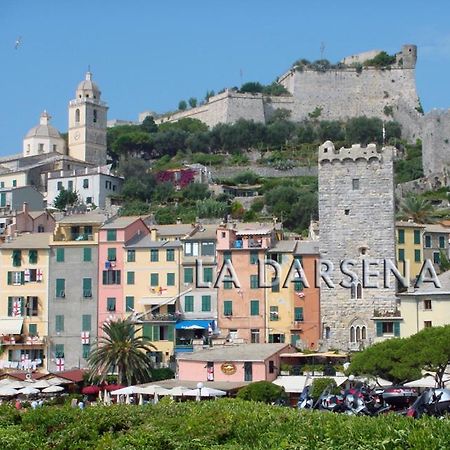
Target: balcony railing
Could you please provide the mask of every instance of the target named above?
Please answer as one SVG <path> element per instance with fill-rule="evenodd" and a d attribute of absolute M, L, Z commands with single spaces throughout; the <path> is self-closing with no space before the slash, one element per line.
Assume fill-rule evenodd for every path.
<path fill-rule="evenodd" d="M 142 321 L 144 322 L 175 322 L 178 318 L 178 316 L 174 314 L 148 314 L 145 316 L 145 320 Z"/>
<path fill-rule="evenodd" d="M 384 309 L 378 308 L 380 309 L 374 309 L 373 316 L 373 317 L 378 318 L 401 318 L 401 313 L 399 309 L 398 308 Z"/>

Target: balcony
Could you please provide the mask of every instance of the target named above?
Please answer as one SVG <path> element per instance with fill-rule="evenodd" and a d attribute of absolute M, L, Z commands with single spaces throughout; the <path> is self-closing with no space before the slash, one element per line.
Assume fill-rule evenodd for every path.
<path fill-rule="evenodd" d="M 185 338 L 177 338 L 175 344 L 175 352 L 181 353 L 192 352 L 193 350 L 193 339 Z"/>
<path fill-rule="evenodd" d="M 178 316 L 175 314 L 147 314 L 142 322 L 175 322 L 178 320 Z"/>
<path fill-rule="evenodd" d="M 374 309 L 373 316 L 374 319 L 398 319 L 398 320 L 402 319 L 401 312 L 398 308 L 380 308 L 378 309 Z"/>

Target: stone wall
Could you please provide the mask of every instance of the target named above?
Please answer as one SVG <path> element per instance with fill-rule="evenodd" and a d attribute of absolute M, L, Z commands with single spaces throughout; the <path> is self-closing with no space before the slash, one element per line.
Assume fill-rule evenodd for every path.
<path fill-rule="evenodd" d="M 243 172 L 250 171 L 262 177 L 272 178 L 281 177 L 315 176 L 317 176 L 317 166 L 307 167 L 296 167 L 286 170 L 278 170 L 274 168 L 261 166 L 255 166 L 251 165 L 249 166 L 235 166 L 215 168 L 211 168 L 211 174 L 213 179 L 226 179 L 231 178 Z"/>
<path fill-rule="evenodd" d="M 328 331 L 328 338 L 324 342 L 324 347 L 351 350 L 349 334 L 351 325 L 366 326 L 367 336 L 362 345 L 372 344 L 375 338 L 375 329 L 373 320 L 374 308 L 389 308 L 395 306 L 395 292 L 394 285 L 389 289 L 363 289 L 362 299 L 351 299 L 350 290 L 337 284 L 344 279 L 349 279 L 338 270 L 343 259 L 352 259 L 356 261 L 355 270 L 361 282 L 362 259 L 380 259 L 387 258 L 395 262 L 394 196 L 393 165 L 394 147 L 386 147 L 379 151 L 373 143 L 366 148 L 356 145 L 349 148 L 335 149 L 333 144 L 328 141 L 319 148 L 319 202 L 320 248 L 321 258 L 329 260 L 333 263 L 335 288 L 331 289 L 321 282 L 321 308 L 323 329 Z M 357 188 L 353 180 L 358 180 Z M 383 285 L 381 276 L 379 283 Z"/>
<path fill-rule="evenodd" d="M 422 120 L 422 129 L 423 153 L 422 151 L 424 175 L 428 176 L 432 173 L 441 172 L 450 165 L 450 110 L 433 110 L 425 115 Z"/>

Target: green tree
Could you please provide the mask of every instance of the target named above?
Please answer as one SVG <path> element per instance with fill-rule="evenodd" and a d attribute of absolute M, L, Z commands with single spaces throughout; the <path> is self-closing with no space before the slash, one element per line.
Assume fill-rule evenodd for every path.
<path fill-rule="evenodd" d="M 112 148 L 115 154 L 119 156 L 129 156 L 138 157 L 147 156 L 151 155 L 153 148 L 153 142 L 149 134 L 142 131 L 134 132 L 124 134 L 117 138 L 112 145 Z"/>
<path fill-rule="evenodd" d="M 368 118 L 364 116 L 354 118 L 347 120 L 345 136 L 347 143 L 350 145 L 357 143 L 364 145 L 372 142 L 382 144 L 383 142 L 383 124 L 380 118 Z"/>
<path fill-rule="evenodd" d="M 59 193 L 54 200 L 53 205 L 56 208 L 60 210 L 65 210 L 67 206 L 75 205 L 78 201 L 78 196 L 76 192 L 64 189 L 64 187 L 63 186 Z"/>
<path fill-rule="evenodd" d="M 151 210 L 149 204 L 135 198 L 134 200 L 127 202 L 120 208 L 119 213 L 120 216 L 133 216 L 149 214 Z"/>
<path fill-rule="evenodd" d="M 118 375 L 118 383 L 123 384 L 130 385 L 134 383 L 143 383 L 151 380 L 152 361 L 148 353 L 155 350 L 154 346 L 144 338 L 137 335 L 142 331 L 129 319 L 121 319 L 103 324 L 103 336 L 99 338 L 98 347 L 93 350 L 90 355 L 88 361 L 91 377 L 99 376 L 101 382 L 105 381 L 106 377 L 112 370 L 116 370 Z"/>
<path fill-rule="evenodd" d="M 182 111 L 186 110 L 187 108 L 187 102 L 185 100 L 181 100 L 178 105 L 178 109 Z"/>
<path fill-rule="evenodd" d="M 189 105 L 191 108 L 195 108 L 197 105 L 197 99 L 193 97 L 190 97 L 188 101 Z"/>
<path fill-rule="evenodd" d="M 260 93 L 263 91 L 264 87 L 261 83 L 257 82 L 247 82 L 241 85 L 240 91 L 246 93 Z"/>
<path fill-rule="evenodd" d="M 198 217 L 203 218 L 224 218 L 228 211 L 228 204 L 211 198 L 206 199 L 197 201 L 196 204 L 196 209 Z"/>
<path fill-rule="evenodd" d="M 394 64 L 396 61 L 396 56 L 394 55 L 390 55 L 386 52 L 384 51 L 379 52 L 374 58 L 367 60 L 364 63 L 365 66 L 384 67 Z"/>
<path fill-rule="evenodd" d="M 146 116 L 141 125 L 141 129 L 144 131 L 148 133 L 154 133 L 158 131 L 158 127 L 155 122 L 153 116 Z"/>
<path fill-rule="evenodd" d="M 434 210 L 433 205 L 429 201 L 422 198 L 418 196 L 410 194 L 400 202 L 400 215 L 402 219 L 407 220 L 411 219 L 415 222 L 420 224 L 427 223 L 431 221 Z"/>
<path fill-rule="evenodd" d="M 268 403 L 272 403 L 285 398 L 286 396 L 283 387 L 274 384 L 268 381 L 258 381 L 250 384 L 240 389 L 237 394 L 237 398 L 245 400 Z"/>
<path fill-rule="evenodd" d="M 336 141 L 340 141 L 344 139 L 344 133 L 342 123 L 338 121 L 321 121 L 317 132 L 319 137 L 320 141 L 323 142 L 327 140 Z"/>
<path fill-rule="evenodd" d="M 157 185 L 154 192 L 154 196 L 155 200 L 160 202 L 162 203 L 166 203 L 173 198 L 175 194 L 175 190 L 173 184 L 170 182 L 164 182 L 157 184 Z"/>
<path fill-rule="evenodd" d="M 205 95 L 205 101 L 208 102 L 211 97 L 215 96 L 215 91 L 213 90 L 207 90 L 206 94 Z"/>
<path fill-rule="evenodd" d="M 191 183 L 185 187 L 182 191 L 183 197 L 187 200 L 191 201 L 202 200 L 207 198 L 211 196 L 211 192 L 210 192 L 207 184 L 199 183 Z"/>

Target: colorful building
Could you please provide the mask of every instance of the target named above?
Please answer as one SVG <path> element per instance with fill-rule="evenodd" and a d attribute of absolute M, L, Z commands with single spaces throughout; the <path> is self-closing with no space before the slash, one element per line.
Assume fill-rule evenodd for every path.
<path fill-rule="evenodd" d="M 48 300 L 49 306 L 49 360 L 48 369 L 52 371 L 61 371 L 66 369 L 87 367 L 87 361 L 92 345 L 96 343 L 97 337 L 98 262 L 98 235 L 100 227 L 106 221 L 106 215 L 94 211 L 83 214 L 74 214 L 66 216 L 58 222 L 50 242 L 50 275 Z"/>
<path fill-rule="evenodd" d="M 0 332 L 5 352 L 1 355 L 3 368 L 25 369 L 30 368 L 47 368 L 48 348 L 48 297 L 49 275 L 49 233 L 39 233 L 35 234 L 25 234 L 9 240 L 0 247 L 1 259 L 0 271 L 2 288 L 0 292 Z"/>
<path fill-rule="evenodd" d="M 397 264 L 398 269 L 406 277 L 406 262 L 409 262 L 409 274 L 410 280 L 415 280 L 420 273 L 424 261 L 423 250 L 423 236 L 425 228 L 425 225 L 415 223 L 412 221 L 405 222 L 400 221 L 396 222 Z"/>
<path fill-rule="evenodd" d="M 432 262 L 437 274 L 441 273 L 441 263 L 443 258 L 449 259 L 449 247 L 450 229 L 439 224 L 426 224 L 426 228 L 424 229 L 423 244 L 423 254 L 424 260 L 428 259 Z"/>

